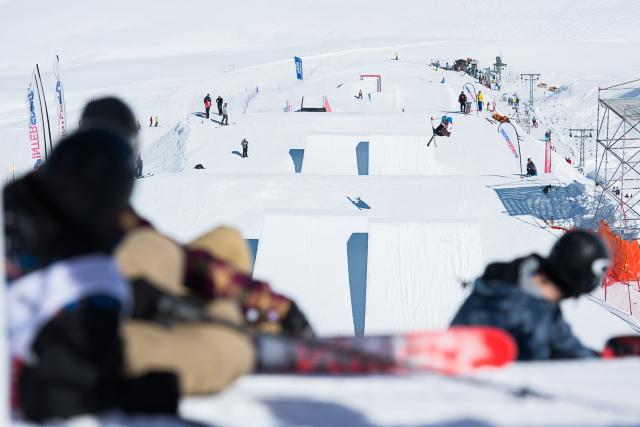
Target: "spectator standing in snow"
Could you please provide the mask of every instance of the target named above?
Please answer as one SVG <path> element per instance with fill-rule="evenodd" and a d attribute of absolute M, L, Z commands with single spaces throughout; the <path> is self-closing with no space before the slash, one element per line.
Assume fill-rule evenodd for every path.
<path fill-rule="evenodd" d="M 242 152 L 242 157 L 244 158 L 248 157 L 248 140 L 245 138 L 243 138 L 242 142 L 241 140 Z"/>
<path fill-rule="evenodd" d="M 150 122 L 149 127 L 152 127 L 153 125 L 153 116 L 150 116 Z"/>
<path fill-rule="evenodd" d="M 537 169 L 534 163 L 531 159 L 532 158 L 528 158 L 527 161 L 527 169 L 526 167 L 527 172 L 526 176 L 537 176 Z"/>
<path fill-rule="evenodd" d="M 141 178 L 143 175 L 143 161 L 140 153 L 138 153 L 136 159 L 136 178 Z"/>
<path fill-rule="evenodd" d="M 217 106 L 218 110 L 218 114 L 221 115 L 222 115 L 223 99 L 221 96 L 218 96 L 216 99 Z"/>
<path fill-rule="evenodd" d="M 158 116 L 155 116 L 155 122 L 154 127 L 158 127 L 159 125 L 159 121 Z"/>
<path fill-rule="evenodd" d="M 229 125 L 228 120 L 227 103 L 223 103 L 225 104 L 222 107 L 222 118 L 221 125 Z"/>
<path fill-rule="evenodd" d="M 610 261 L 608 250 L 598 236 L 590 232 L 575 230 L 567 233 L 557 241 L 546 258 L 534 254 L 505 263 L 492 263 L 487 266 L 482 276 L 474 281 L 473 290 L 452 320 L 451 326 L 477 325 L 498 327 L 510 333 L 518 343 L 518 360 L 540 360 L 596 357 L 595 353 L 583 345 L 573 334 L 563 318 L 560 304 L 561 300 L 578 297 L 591 291 L 600 284 Z"/>
<path fill-rule="evenodd" d="M 467 98 L 463 91 L 462 90 L 459 96 L 458 101 L 460 105 L 460 112 L 465 113 L 466 108 L 466 104 Z"/>
<path fill-rule="evenodd" d="M 210 94 L 207 94 L 204 99 L 204 102 L 206 114 L 206 118 L 209 119 L 210 115 L 210 109 L 212 101 L 211 100 Z"/>
<path fill-rule="evenodd" d="M 478 111 L 480 111 L 481 112 L 483 108 L 484 96 L 480 90 L 477 95 L 477 99 Z"/>

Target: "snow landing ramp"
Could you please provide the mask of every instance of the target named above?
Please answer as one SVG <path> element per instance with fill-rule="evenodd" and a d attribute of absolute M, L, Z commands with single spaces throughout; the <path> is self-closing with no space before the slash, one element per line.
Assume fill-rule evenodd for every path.
<path fill-rule="evenodd" d="M 354 335 L 354 325 L 351 300 L 347 245 L 353 234 L 366 233 L 368 221 L 366 216 L 351 214 L 290 212 L 268 211 L 265 215 L 253 276 L 257 279 L 268 281 L 277 291 L 294 298 L 299 304 L 320 335 L 339 334 Z"/>
<path fill-rule="evenodd" d="M 467 294 L 462 288 L 461 282 L 475 277 L 481 270 L 482 254 L 479 225 L 474 222 L 390 222 L 382 220 L 371 220 L 369 230 L 365 328 L 365 334 L 414 331 L 421 329 L 445 329 Z"/>
<path fill-rule="evenodd" d="M 312 134 L 307 137 L 302 173 L 308 174 L 329 175 L 437 175 L 437 164 L 434 150 L 425 147 L 429 137 L 422 135 L 390 134 L 367 135 L 359 134 Z"/>

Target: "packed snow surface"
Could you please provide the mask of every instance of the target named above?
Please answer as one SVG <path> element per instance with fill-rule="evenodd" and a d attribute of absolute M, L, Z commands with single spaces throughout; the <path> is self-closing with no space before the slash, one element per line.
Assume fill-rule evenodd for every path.
<path fill-rule="evenodd" d="M 444 326 L 465 294 L 460 285 L 480 273 L 486 263 L 536 252 L 545 254 L 561 233 L 548 225 L 595 227 L 593 183 L 564 160 L 577 158 L 577 145 L 566 129 L 595 126 L 598 88 L 639 77 L 640 3 L 623 0 L 538 1 L 459 0 L 455 2 L 400 0 L 394 2 L 297 0 L 175 3 L 146 0 L 95 3 L 0 0 L 0 177 L 5 181 L 30 170 L 25 93 L 35 62 L 39 64 L 54 119 L 52 59 L 60 54 L 70 124 L 76 125 L 85 102 L 112 93 L 130 102 L 142 128 L 138 140 L 148 176 L 137 181 L 132 204 L 164 233 L 184 243 L 220 224 L 232 225 L 258 245 L 254 276 L 295 297 L 321 335 L 362 333 Z M 517 364 L 505 370 L 484 372 L 480 377 L 516 386 L 526 384 L 555 398 L 513 398 L 499 392 L 435 376 L 347 378 L 246 377 L 220 396 L 186 399 L 180 410 L 185 417 L 220 426 L 333 425 L 367 426 L 638 425 L 640 417 L 634 401 L 640 379 L 638 361 Z M 486 113 L 458 114 L 457 96 L 470 76 L 427 66 L 434 60 L 451 63 L 458 58 L 475 57 L 483 68 L 492 65 L 499 54 L 507 64 L 501 90 L 483 89 L 485 100 L 502 112 L 509 111 L 502 97 L 515 93 L 529 102 L 528 86 L 519 73 L 541 73 L 541 80 L 561 89 L 555 93 L 535 88 L 536 115 L 542 125 L 528 134 L 522 128 L 517 158 Z M 640 294 L 637 287 L 616 285 L 562 306 L 577 336 L 598 350 L 611 335 L 639 332 Z M 230 126 L 220 127 L 221 116 L 204 119 L 202 100 L 207 92 L 228 102 Z M 553 173 L 543 175 L 544 145 L 540 140 L 546 129 L 552 129 L 557 150 L 552 157 Z M 452 135 L 425 146 L 442 115 L 453 116 Z M 296 113 L 304 97 L 306 106 L 328 100 L 332 113 Z M 539 177 L 523 179 L 518 175 L 529 157 L 538 165 Z M 292 56 L 303 58 L 304 81 L 296 81 Z M 249 140 L 249 158 L 240 157 L 242 138 Z M 614 216 L 615 206 L 604 203 L 600 216 Z M 381 92 L 375 79 L 360 79 L 361 74 L 381 74 Z M 148 127 L 150 115 L 159 119 L 159 127 Z M 112 426 L 124 423 L 115 416 Z"/>

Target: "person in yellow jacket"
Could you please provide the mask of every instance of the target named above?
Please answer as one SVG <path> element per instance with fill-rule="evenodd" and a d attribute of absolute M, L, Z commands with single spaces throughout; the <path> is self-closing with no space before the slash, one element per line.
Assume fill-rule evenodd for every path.
<path fill-rule="evenodd" d="M 478 106 L 478 111 L 482 111 L 483 107 L 484 96 L 483 95 L 481 91 L 479 91 L 476 98 Z"/>

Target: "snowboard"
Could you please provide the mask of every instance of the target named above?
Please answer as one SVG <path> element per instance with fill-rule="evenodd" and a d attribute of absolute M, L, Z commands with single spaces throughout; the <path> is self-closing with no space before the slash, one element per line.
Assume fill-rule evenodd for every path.
<path fill-rule="evenodd" d="M 380 373 L 439 372 L 447 374 L 457 374 L 470 372 L 483 367 L 498 367 L 503 366 L 515 360 L 517 356 L 517 345 L 509 334 L 497 328 L 475 327 L 453 327 L 447 330 L 437 331 L 425 331 L 408 334 L 355 337 L 329 337 L 306 339 L 288 339 L 282 342 L 288 347 L 285 352 L 290 360 L 272 372 L 302 374 L 363 374 Z"/>
<path fill-rule="evenodd" d="M 610 358 L 630 356 L 640 356 L 640 336 L 628 335 L 630 336 L 623 336 L 613 337 L 608 340 L 603 351 L 602 356 L 604 358 Z"/>

